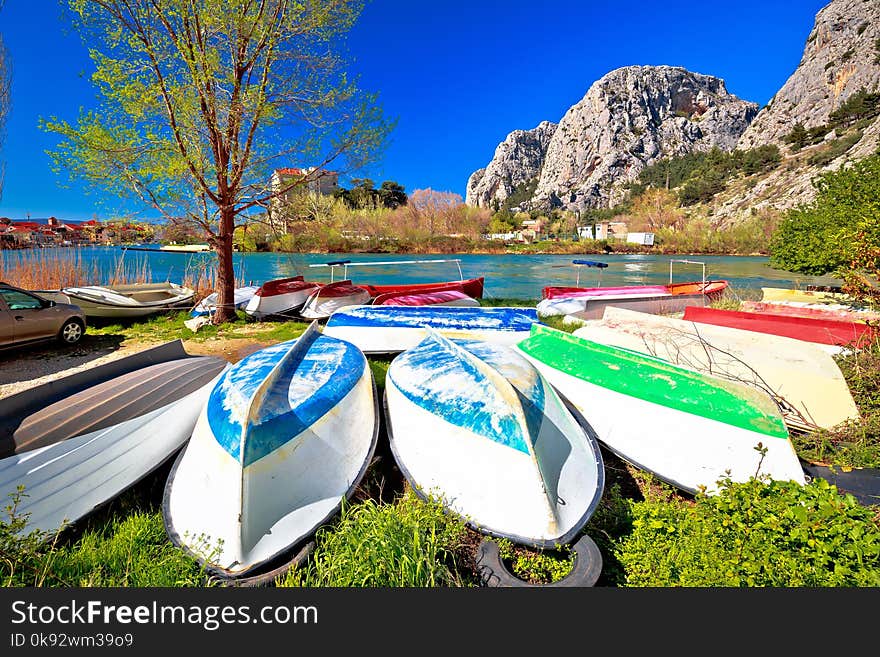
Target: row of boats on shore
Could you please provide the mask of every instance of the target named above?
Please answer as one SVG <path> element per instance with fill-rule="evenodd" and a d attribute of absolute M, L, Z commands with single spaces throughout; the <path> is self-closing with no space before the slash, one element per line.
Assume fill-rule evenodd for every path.
<path fill-rule="evenodd" d="M 790 433 L 831 427 L 860 415 L 833 354 L 860 348 L 877 334 L 870 311 L 851 307 L 842 295 L 765 289 L 760 310 L 728 311 L 708 307 L 725 287 L 704 279 L 684 294 L 704 297 L 672 316 L 658 311 L 674 291 L 596 288 L 545 288 L 542 301 L 605 301 L 600 315 L 587 306 L 561 315 L 579 326 L 572 333 L 547 326 L 540 308 L 375 303 L 388 290 L 372 289 L 360 303 L 340 305 L 321 323 L 315 319 L 299 338 L 266 347 L 233 364 L 219 358 L 189 356 L 178 340 L 7 398 L 0 428 L 0 494 L 25 486 L 20 511 L 30 514 L 29 527 L 52 532 L 82 517 L 174 457 L 161 509 L 169 538 L 220 578 L 242 581 L 267 572 L 299 550 L 354 492 L 370 466 L 383 426 L 396 463 L 417 494 L 434 497 L 478 531 L 538 549 L 574 541 L 598 507 L 605 479 L 601 447 L 688 493 L 714 492 L 724 476 L 741 482 L 757 475 L 804 484 L 809 470 L 794 451 Z M 390 356 L 382 398 L 365 356 Z M 652 299 L 656 305 L 632 308 L 627 298 Z"/>

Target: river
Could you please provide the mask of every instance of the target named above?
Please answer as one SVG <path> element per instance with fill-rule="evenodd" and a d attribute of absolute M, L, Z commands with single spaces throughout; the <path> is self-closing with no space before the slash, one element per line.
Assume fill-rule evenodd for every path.
<path fill-rule="evenodd" d="M 331 267 L 309 267 L 337 260 L 350 260 L 355 263 L 392 263 L 404 261 L 433 261 L 414 264 L 379 264 L 375 266 L 353 266 L 348 269 L 348 275 L 355 283 L 428 282 L 459 279 L 459 267 L 464 278 L 485 277 L 484 296 L 499 298 L 540 299 L 542 286 L 550 285 L 575 285 L 580 272 L 579 285 L 621 285 L 660 284 L 669 282 L 671 260 L 673 282 L 701 280 L 704 263 L 706 280 L 728 280 L 732 291 L 748 298 L 758 298 L 761 287 L 804 287 L 808 285 L 840 285 L 840 280 L 830 277 L 812 277 L 774 269 L 769 266 L 767 256 L 681 256 L 636 254 L 580 255 L 462 254 L 438 255 L 238 253 L 233 256 L 237 282 L 256 286 L 267 280 L 301 274 L 308 280 L 330 281 Z M 212 270 L 217 264 L 213 253 L 181 253 L 124 249 L 120 247 L 70 247 L 28 252 L 27 257 L 40 256 L 58 258 L 77 257 L 91 268 L 95 265 L 108 274 L 123 267 L 128 271 L 147 272 L 153 281 L 169 280 L 179 282 L 196 271 Z M 608 268 L 574 267 L 571 262 L 576 259 L 608 263 Z M 0 251 L 0 257 L 21 257 L 22 252 Z M 344 272 L 336 267 L 333 271 L 334 280 L 340 280 Z"/>

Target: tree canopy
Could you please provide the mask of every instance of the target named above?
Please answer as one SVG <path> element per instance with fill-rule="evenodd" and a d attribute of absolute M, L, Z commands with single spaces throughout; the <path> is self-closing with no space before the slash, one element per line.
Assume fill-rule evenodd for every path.
<path fill-rule="evenodd" d="M 813 203 L 789 211 L 771 239 L 771 265 L 780 269 L 812 275 L 834 274 L 842 277 L 859 297 L 876 297 L 876 280 L 880 270 L 880 154 L 875 154 L 848 167 L 822 175 L 815 183 L 818 195 Z"/>
<path fill-rule="evenodd" d="M 233 299 L 232 241 L 234 228 L 254 205 L 265 206 L 297 185 L 309 185 L 309 176 L 294 179 L 275 190 L 268 183 L 272 169 L 294 164 L 312 167 L 316 176 L 331 165 L 338 172 L 358 170 L 380 151 L 390 130 L 375 97 L 362 91 L 348 73 L 341 43 L 363 9 L 361 0 L 315 0 L 305 3 L 282 0 L 68 0 L 73 19 L 88 45 L 95 68 L 91 78 L 100 95 L 98 107 L 82 111 L 75 126 L 53 116 L 42 126 L 62 139 L 51 155 L 55 167 L 112 195 L 140 200 L 172 220 L 196 222 L 218 254 L 219 308 L 214 321 L 224 321 L 234 316 Z"/>

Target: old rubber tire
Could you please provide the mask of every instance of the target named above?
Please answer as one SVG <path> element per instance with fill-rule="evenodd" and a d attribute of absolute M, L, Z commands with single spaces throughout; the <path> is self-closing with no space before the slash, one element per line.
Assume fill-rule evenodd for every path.
<path fill-rule="evenodd" d="M 62 326 L 58 334 L 58 340 L 64 344 L 69 345 L 77 344 L 84 334 L 84 327 L 78 320 L 72 319 L 68 319 Z"/>
<path fill-rule="evenodd" d="M 505 566 L 501 558 L 498 545 L 494 540 L 487 538 L 482 540 L 477 551 L 476 564 L 482 585 L 489 587 L 592 587 L 597 581 L 602 569 L 602 555 L 596 543 L 586 534 L 571 546 L 574 553 L 574 561 L 570 573 L 558 581 L 546 584 L 532 584 L 513 575 Z"/>

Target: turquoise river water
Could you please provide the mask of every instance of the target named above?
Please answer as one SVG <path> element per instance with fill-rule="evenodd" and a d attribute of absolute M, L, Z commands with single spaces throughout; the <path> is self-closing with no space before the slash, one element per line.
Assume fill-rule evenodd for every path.
<path fill-rule="evenodd" d="M 483 276 L 485 280 L 484 297 L 528 299 L 540 299 L 542 286 L 551 285 L 576 285 L 580 273 L 579 284 L 608 286 L 669 283 L 671 265 L 673 282 L 698 281 L 703 275 L 703 263 L 707 280 L 725 279 L 730 282 L 731 290 L 745 298 L 759 298 L 761 287 L 804 287 L 808 285 L 839 285 L 840 281 L 830 277 L 811 277 L 770 268 L 766 256 L 679 256 L 632 254 L 536 255 L 503 254 L 499 255 L 456 254 L 446 255 L 331 254 L 237 253 L 233 255 L 237 282 L 256 286 L 267 280 L 301 274 L 308 280 L 323 282 L 331 281 L 331 267 L 317 266 L 331 261 L 348 260 L 354 263 L 379 263 L 348 268 L 348 277 L 355 283 L 429 282 L 453 280 Z M 180 282 L 197 271 L 211 271 L 217 264 L 213 253 L 182 253 L 125 249 L 121 247 L 71 247 L 36 251 L 0 251 L 0 259 L 8 257 L 13 265 L 17 259 L 39 257 L 76 258 L 91 270 L 95 265 L 106 275 L 122 268 L 130 272 L 147 272 L 154 282 L 168 280 Z M 608 268 L 574 267 L 571 262 L 576 259 L 608 263 Z M 332 269 L 333 280 L 340 280 L 345 273 L 341 267 Z M 392 264 L 418 260 L 416 264 Z"/>

